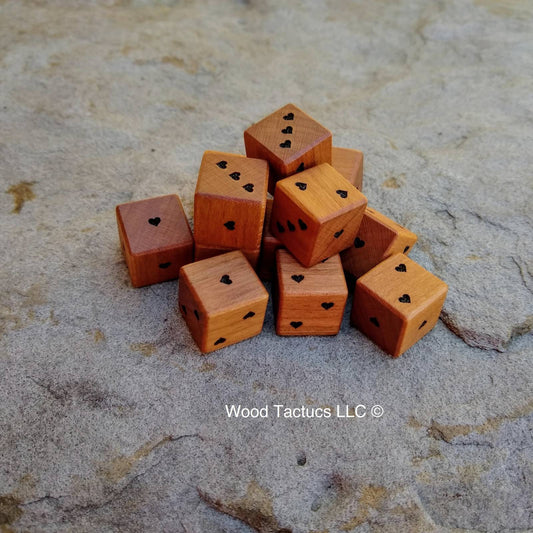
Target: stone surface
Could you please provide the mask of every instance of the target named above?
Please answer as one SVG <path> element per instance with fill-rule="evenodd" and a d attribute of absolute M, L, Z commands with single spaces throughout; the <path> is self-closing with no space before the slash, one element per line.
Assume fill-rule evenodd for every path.
<path fill-rule="evenodd" d="M 1 531 L 185 531 L 189 532 L 310 531 L 531 531 L 532 431 L 531 255 L 533 10 L 528 0 L 427 2 L 280 2 L 34 1 L 0 1 L 0 209 L 2 253 L 0 275 L 0 527 Z M 270 305 L 263 335 L 202 358 L 176 311 L 176 282 L 133 290 L 120 251 L 113 210 L 116 203 L 177 192 L 191 218 L 196 175 L 204 149 L 244 153 L 242 130 L 290 100 L 333 131 L 335 145 L 358 148 L 365 153 L 365 192 L 370 204 L 420 236 L 411 257 L 450 284 L 443 316 L 433 332 L 398 360 L 390 360 L 345 321 L 335 338 L 276 338 Z M 383 405 L 383 417 L 356 419 L 276 419 L 273 404 L 293 406 Z M 225 403 L 270 407 L 270 419 L 227 419 Z"/>

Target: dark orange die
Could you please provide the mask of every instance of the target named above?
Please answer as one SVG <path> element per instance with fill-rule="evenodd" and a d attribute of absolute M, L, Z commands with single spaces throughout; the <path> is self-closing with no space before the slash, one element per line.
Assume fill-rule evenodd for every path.
<path fill-rule="evenodd" d="M 116 210 L 119 236 L 133 287 L 140 287 L 177 278 L 181 267 L 193 261 L 194 240 L 179 197 L 173 194 L 117 205 Z"/>

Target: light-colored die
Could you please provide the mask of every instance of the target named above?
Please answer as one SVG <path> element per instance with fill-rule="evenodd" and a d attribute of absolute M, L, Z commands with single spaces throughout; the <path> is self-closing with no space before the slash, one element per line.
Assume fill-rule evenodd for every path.
<path fill-rule="evenodd" d="M 309 268 L 304 267 L 286 250 L 280 249 L 276 250 L 277 261 L 276 308 L 276 331 L 278 335 L 336 335 L 340 329 L 348 293 L 341 262 L 338 254 L 323 261 Z"/>
<path fill-rule="evenodd" d="M 433 328 L 439 317 L 447 292 L 448 285 L 403 254 L 396 254 L 386 259 L 377 266 L 358 279 L 355 290 L 351 318 L 353 324 L 385 351 L 395 357 L 399 356 L 419 340 Z"/>
<path fill-rule="evenodd" d="M 367 202 L 366 197 L 360 192 L 329 164 L 322 164 L 296 175 L 279 181 L 276 186 L 270 227 L 272 232 L 304 266 L 309 267 L 351 246 L 357 233 Z"/>
<path fill-rule="evenodd" d="M 180 272 L 179 291 L 179 309 L 189 328 L 194 339 L 202 352 L 207 353 L 257 335 L 261 332 L 268 300 L 268 293 L 242 252 L 238 250 L 183 266 Z"/>
<path fill-rule="evenodd" d="M 206 151 L 201 162 L 195 194 L 194 207 L 194 240 L 201 245 L 235 249 L 255 250 L 260 248 L 266 204 L 266 197 L 269 168 L 267 161 L 222 152 Z"/>

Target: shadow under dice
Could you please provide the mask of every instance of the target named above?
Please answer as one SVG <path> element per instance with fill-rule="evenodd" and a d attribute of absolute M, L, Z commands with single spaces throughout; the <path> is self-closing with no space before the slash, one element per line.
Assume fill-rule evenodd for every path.
<path fill-rule="evenodd" d="M 395 357 L 399 356 L 419 340 L 433 328 L 439 317 L 447 292 L 448 285 L 403 254 L 394 254 L 358 279 L 355 290 L 351 318 L 353 324 L 385 351 Z"/>
<path fill-rule="evenodd" d="M 276 186 L 270 227 L 272 232 L 304 266 L 309 267 L 328 257 L 336 254 L 352 245 L 361 222 L 367 203 L 366 197 L 360 192 L 329 164 L 322 164 L 296 175 L 279 181 Z"/>
<path fill-rule="evenodd" d="M 303 335 L 336 335 L 340 328 L 348 293 L 339 254 L 327 259 L 310 268 L 305 268 L 287 251 L 279 248 L 276 252 L 277 262 L 276 307 L 276 331 L 278 335 L 290 336 Z"/>
<path fill-rule="evenodd" d="M 116 215 L 120 240 L 133 287 L 140 287 L 169 280 L 178 278 L 180 267 L 193 261 L 193 237 L 179 197 L 175 195 L 167 195 L 123 204 L 116 206 Z"/>
<path fill-rule="evenodd" d="M 268 293 L 241 251 L 234 251 L 183 266 L 180 273 L 178 305 L 181 313 L 187 324 L 195 341 L 202 352 L 207 353 L 257 335 L 261 332 L 268 300 Z"/>
<path fill-rule="evenodd" d="M 202 245 L 233 249 L 244 249 L 250 252 L 259 251 L 260 247 L 266 204 L 267 183 L 269 170 L 267 161 L 222 152 L 206 151 L 203 157 L 198 176 L 194 202 L 194 231 L 195 241 Z"/>

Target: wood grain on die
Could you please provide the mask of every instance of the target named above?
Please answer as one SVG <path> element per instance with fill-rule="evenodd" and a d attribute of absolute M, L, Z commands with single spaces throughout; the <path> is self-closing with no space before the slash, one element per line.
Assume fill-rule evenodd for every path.
<path fill-rule="evenodd" d="M 388 353 L 396 357 L 404 352 L 433 328 L 439 317 L 447 292 L 447 285 L 441 280 L 403 254 L 393 254 L 357 280 L 351 317 L 353 324 Z"/>
<path fill-rule="evenodd" d="M 200 328 L 196 331 L 191 327 L 191 332 L 201 351 L 205 353 L 230 345 L 261 333 L 268 299 L 268 293 L 241 251 L 237 250 L 184 266 L 180 272 L 179 295 L 179 309 L 187 324 L 196 324 L 197 317 L 190 313 L 187 302 L 200 311 Z"/>
<path fill-rule="evenodd" d="M 304 266 L 309 267 L 347 248 L 352 244 L 359 227 L 367 202 L 367 198 L 329 164 L 322 164 L 298 174 L 279 181 L 276 186 L 270 227 L 271 231 Z"/>
<path fill-rule="evenodd" d="M 277 276 L 275 305 L 276 309 L 276 331 L 278 335 L 290 336 L 303 335 L 336 335 L 340 328 L 348 293 L 341 262 L 338 254 L 309 268 L 304 267 L 286 250 L 279 248 L 276 252 L 277 262 Z"/>
<path fill-rule="evenodd" d="M 332 147 L 332 160 L 331 165 L 353 185 L 360 191 L 362 191 L 363 181 L 363 153 L 359 150 L 344 148 Z"/>
<path fill-rule="evenodd" d="M 363 216 L 359 230 L 351 246 L 341 253 L 342 260 L 345 271 L 356 277 L 360 277 L 389 256 L 398 253 L 408 254 L 417 240 L 417 235 L 374 209 L 367 207 Z"/>
<path fill-rule="evenodd" d="M 300 166 L 303 170 L 321 163 L 331 163 L 331 146 L 332 136 L 331 132 L 293 104 L 288 104 L 250 127 L 243 133 L 247 156 L 268 160 L 272 168 L 273 173 L 278 177 L 288 176 L 298 171 Z"/>
<path fill-rule="evenodd" d="M 205 151 L 198 176 L 194 202 L 194 234 L 196 242 L 205 245 L 252 250 L 260 248 L 265 211 L 269 167 L 266 161 L 223 152 Z"/>
<path fill-rule="evenodd" d="M 120 239 L 133 287 L 139 287 L 177 278 L 181 267 L 185 264 L 192 262 L 194 243 L 191 231 L 179 197 L 175 195 L 167 195 L 123 204 L 116 206 L 116 215 Z"/>
<path fill-rule="evenodd" d="M 276 266 L 276 250 L 285 246 L 283 244 L 278 238 L 274 236 L 270 230 L 270 222 L 273 203 L 273 199 L 267 199 L 265 219 L 262 241 L 261 252 L 259 263 L 258 274 L 261 280 L 271 280 L 274 274 Z"/>
<path fill-rule="evenodd" d="M 195 243 L 195 249 L 194 260 L 197 261 L 224 254 L 234 250 L 233 248 L 218 247 L 210 245 L 206 245 Z M 252 250 L 250 251 L 241 249 L 242 252 L 251 265 L 254 269 L 257 267 L 259 260 L 260 253 L 260 249 Z"/>
<path fill-rule="evenodd" d="M 207 321 L 207 313 L 201 301 L 197 296 L 190 282 L 184 279 L 183 274 L 180 273 L 182 276 L 178 285 L 178 303 L 179 309 L 190 331 L 193 338 L 198 346 L 201 346 L 203 339 L 203 334 Z"/>

